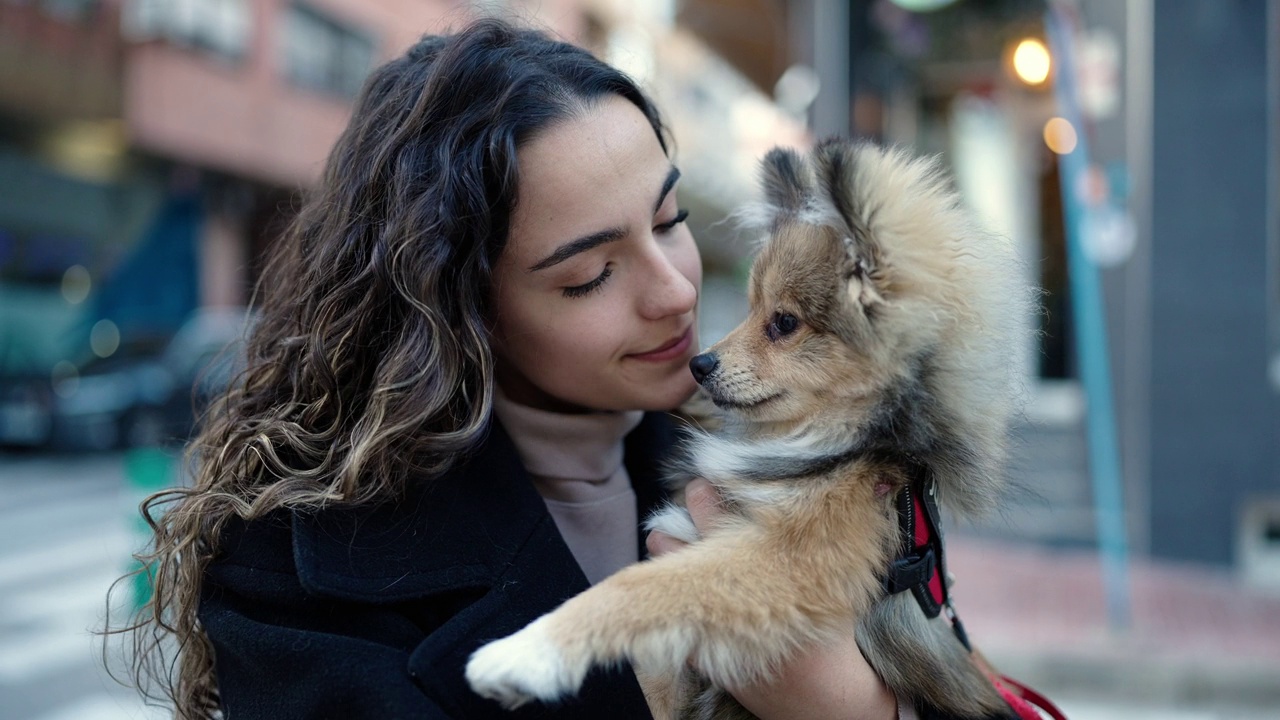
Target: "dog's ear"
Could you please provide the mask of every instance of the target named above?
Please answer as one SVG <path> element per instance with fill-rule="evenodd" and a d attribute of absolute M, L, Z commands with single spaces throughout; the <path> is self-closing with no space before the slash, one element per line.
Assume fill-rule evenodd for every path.
<path fill-rule="evenodd" d="M 867 252 L 851 237 L 845 237 L 843 241 L 847 257 L 845 275 L 846 289 L 849 299 L 869 314 L 875 305 L 886 302 L 877 289 L 883 277 L 874 254 Z"/>
<path fill-rule="evenodd" d="M 820 142 L 813 151 L 813 163 L 817 181 L 819 202 L 832 207 L 835 216 L 832 220 L 843 225 L 846 268 L 847 291 L 851 300 L 866 310 L 884 301 L 877 288 L 882 276 L 879 266 L 881 254 L 859 204 L 859 195 L 856 187 L 855 164 L 859 147 L 846 141 L 833 138 Z"/>
<path fill-rule="evenodd" d="M 762 163 L 762 181 L 765 200 L 768 224 L 773 227 L 782 218 L 799 214 L 809 202 L 814 190 L 814 184 L 812 174 L 803 157 L 792 149 L 777 147 L 768 152 Z"/>
<path fill-rule="evenodd" d="M 872 239 L 856 203 L 858 199 L 855 186 L 855 156 L 858 149 L 852 143 L 835 138 L 830 138 L 820 142 L 813 150 L 813 163 L 822 200 L 829 203 L 852 237 L 859 245 L 870 243 Z M 869 252 L 871 248 L 863 248 Z"/>

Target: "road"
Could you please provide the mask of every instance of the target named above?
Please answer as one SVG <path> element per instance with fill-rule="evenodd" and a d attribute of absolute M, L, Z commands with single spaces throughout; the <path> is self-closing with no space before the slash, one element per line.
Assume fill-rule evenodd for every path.
<path fill-rule="evenodd" d="M 105 627 L 107 588 L 129 568 L 131 550 L 138 542 L 132 523 L 130 505 L 137 506 L 127 492 L 121 455 L 101 455 L 70 458 L 0 455 L 0 720 L 128 720 L 162 716 L 147 710 L 131 691 L 116 684 L 103 669 L 101 638 L 93 633 Z M 132 599 L 126 596 L 116 606 L 128 609 Z"/>

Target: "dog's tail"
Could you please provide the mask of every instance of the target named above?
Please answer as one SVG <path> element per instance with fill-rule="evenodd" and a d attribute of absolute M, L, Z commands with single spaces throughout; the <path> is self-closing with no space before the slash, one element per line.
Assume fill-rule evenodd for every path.
<path fill-rule="evenodd" d="M 874 605 L 857 627 L 857 641 L 866 659 L 889 687 L 899 694 L 900 700 L 921 701 L 962 718 L 978 718 L 1007 713 L 1009 709 L 988 678 L 973 660 L 968 649 L 961 644 L 943 616 L 927 619 L 911 593 L 899 593 L 886 597 Z"/>

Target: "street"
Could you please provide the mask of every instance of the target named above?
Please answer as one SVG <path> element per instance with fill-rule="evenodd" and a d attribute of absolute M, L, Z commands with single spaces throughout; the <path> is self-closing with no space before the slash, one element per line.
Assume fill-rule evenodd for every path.
<path fill-rule="evenodd" d="M 135 523 L 137 499 L 128 489 L 122 454 L 103 454 L 78 457 L 0 455 L 0 720 L 148 720 L 165 716 L 161 711 L 146 708 L 132 690 L 119 686 L 102 668 L 100 637 L 90 634 L 104 626 L 107 587 L 129 568 L 131 549 L 141 541 Z M 1091 696 L 1068 688 L 1041 687 L 1074 720 L 1260 720 L 1280 716 L 1275 708 L 1166 708 L 1160 703 Z M 127 607 L 130 598 L 124 592 L 118 606 Z"/>
<path fill-rule="evenodd" d="M 163 716 L 146 710 L 131 690 L 121 687 L 103 670 L 101 638 L 93 633 L 104 627 L 107 587 L 129 567 L 131 548 L 136 544 L 130 508 L 137 503 L 126 495 L 121 455 L 58 458 L 22 455 L 0 457 L 0 720 L 124 720 Z"/>

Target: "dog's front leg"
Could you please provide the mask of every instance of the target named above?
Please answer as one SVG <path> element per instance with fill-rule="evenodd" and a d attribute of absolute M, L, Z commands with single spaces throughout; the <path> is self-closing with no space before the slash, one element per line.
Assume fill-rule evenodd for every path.
<path fill-rule="evenodd" d="M 496 700 L 510 710 L 533 700 L 554 701 L 577 691 L 590 668 L 628 658 L 654 678 L 669 674 L 683 666 L 692 649 L 693 633 L 686 628 L 695 588 L 676 580 L 686 576 L 702 551 L 696 546 L 622 569 L 511 636 L 485 644 L 473 654 L 466 668 L 466 677 L 477 694 Z"/>
<path fill-rule="evenodd" d="M 532 700 L 553 701 L 577 691 L 590 668 L 627 659 L 650 673 L 675 675 L 691 660 L 716 685 L 743 683 L 758 677 L 800 645 L 830 633 L 848 619 L 851 608 L 847 594 L 819 573 L 792 572 L 767 541 L 749 531 L 733 536 L 713 536 L 693 546 L 624 569 L 511 636 L 482 646 L 471 658 L 465 672 L 474 691 L 513 709 Z M 793 601 L 798 590 L 808 601 L 809 617 L 796 611 Z"/>

